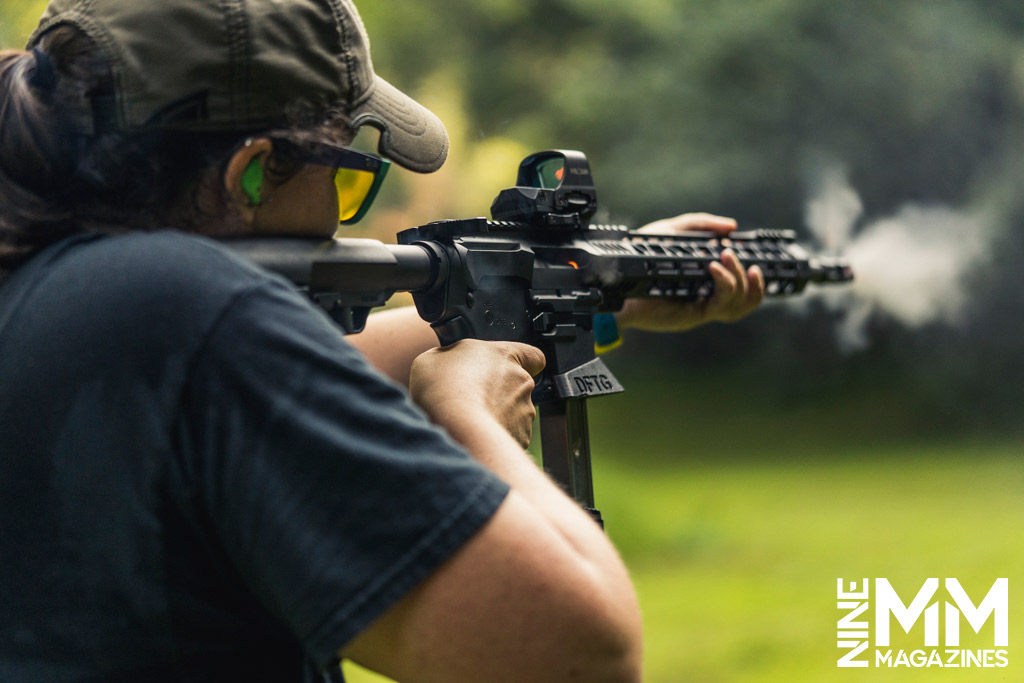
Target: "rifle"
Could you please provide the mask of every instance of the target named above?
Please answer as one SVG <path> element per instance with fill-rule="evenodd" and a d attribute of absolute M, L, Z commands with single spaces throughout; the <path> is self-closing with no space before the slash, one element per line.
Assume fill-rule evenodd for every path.
<path fill-rule="evenodd" d="M 667 235 L 641 234 L 622 226 L 590 225 L 598 204 L 587 158 L 579 151 L 553 150 L 530 155 L 520 164 L 516 186 L 500 192 L 491 207 L 493 220 L 478 218 L 434 222 L 400 232 L 396 246 L 370 239 L 338 238 L 326 242 L 301 239 L 235 240 L 235 247 L 260 265 L 284 275 L 298 285 L 348 333 L 361 331 L 371 309 L 382 305 L 397 291 L 411 292 L 420 316 L 432 325 L 442 346 L 465 338 L 524 342 L 541 348 L 548 361 L 532 395 L 539 409 L 543 469 L 601 524 L 601 516 L 594 506 L 586 399 L 624 391 L 595 349 L 595 320 L 600 326 L 631 297 L 695 300 L 710 296 L 715 286 L 707 268 L 729 246 L 746 266 L 759 265 L 770 297 L 801 293 L 808 283 L 838 283 L 853 280 L 852 268 L 842 260 L 811 256 L 788 230 L 760 230 L 731 233 L 726 239 L 704 230 Z"/>

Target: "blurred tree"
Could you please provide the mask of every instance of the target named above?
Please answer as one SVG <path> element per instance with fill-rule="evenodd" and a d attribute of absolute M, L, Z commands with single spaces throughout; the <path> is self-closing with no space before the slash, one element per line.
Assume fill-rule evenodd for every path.
<path fill-rule="evenodd" d="M 807 168 L 825 155 L 845 162 L 869 206 L 884 208 L 912 199 L 958 202 L 964 198 L 977 165 L 999 147 L 1006 118 L 1020 113 L 1021 100 L 1011 83 L 1015 76 L 1013 45 L 1021 38 L 1020 12 L 1013 3 L 941 0 L 925 3 L 884 0 L 826 3 L 797 0 L 646 1 L 625 3 L 572 0 L 464 2 L 441 0 L 416 9 L 376 2 L 365 9 L 378 63 L 386 64 L 407 87 L 439 68 L 458 68 L 466 86 L 470 125 L 487 135 L 506 134 L 540 146 L 555 144 L 585 149 L 597 165 L 606 205 L 642 221 L 688 205 L 719 207 L 762 222 L 793 224 L 798 218 Z"/>
<path fill-rule="evenodd" d="M 22 48 L 46 5 L 45 0 L 0 0 L 0 43 L 5 47 Z"/>
<path fill-rule="evenodd" d="M 1024 292 L 1017 273 L 1024 256 L 1024 192 L 1024 5 L 1017 0 L 758 0 L 473 0 L 433 0 L 429 4 L 357 1 L 372 39 L 375 63 L 380 73 L 439 111 L 453 132 L 451 162 L 432 178 L 394 177 L 375 216 L 371 233 L 384 239 L 409 225 L 445 217 L 484 214 L 497 190 L 512 183 L 518 156 L 529 150 L 563 146 L 585 150 L 592 162 L 604 219 L 634 224 L 686 210 L 707 210 L 737 217 L 742 224 L 803 229 L 806 201 L 825 168 L 842 167 L 863 201 L 866 218 L 887 216 L 907 202 L 948 205 L 983 216 L 997 243 L 991 263 L 972 274 L 971 288 L 978 293 L 964 328 L 905 331 L 882 316 L 871 323 L 888 342 L 842 364 L 846 376 L 834 376 L 835 348 L 829 345 L 829 314 L 789 321 L 792 334 L 776 329 L 779 312 L 757 316 L 723 335 L 714 327 L 677 339 L 638 339 L 651 363 L 684 354 L 690 362 L 755 357 L 770 387 L 797 386 L 778 379 L 799 376 L 802 385 L 883 374 L 955 403 L 968 394 L 975 413 L 995 408 L 1019 423 L 1024 365 L 1019 339 L 1024 335 Z M 46 2 L 39 0 L 0 0 L 0 34 L 7 45 L 20 47 Z"/>
<path fill-rule="evenodd" d="M 410 88 L 442 69 L 464 84 L 465 127 L 482 139 L 500 135 L 532 148 L 563 147 L 583 149 L 592 161 L 602 207 L 612 220 L 636 224 L 683 210 L 709 210 L 737 217 L 744 224 L 803 229 L 806 198 L 824 169 L 842 166 L 862 199 L 866 218 L 889 216 L 905 203 L 942 204 L 981 215 L 1000 243 L 991 268 L 974 274 L 969 286 L 979 294 L 962 329 L 933 326 L 910 332 L 881 317 L 871 324 L 883 343 L 843 364 L 845 376 L 837 377 L 827 314 L 791 321 L 792 335 L 777 330 L 778 312 L 757 317 L 723 335 L 713 327 L 679 339 L 643 339 L 651 363 L 684 353 L 690 362 L 758 356 L 769 386 L 782 393 L 819 382 L 850 385 L 853 377 L 887 377 L 915 388 L 926 411 L 994 411 L 1019 424 L 1024 361 L 1018 340 L 1024 333 L 1024 297 L 1015 265 L 1024 255 L 1016 229 L 1024 226 L 1024 162 L 1020 153 L 1024 135 L 1024 4 L 1010 0 L 842 0 L 825 4 L 811 0 L 638 0 L 629 4 L 607 0 L 440 0 L 413 8 L 392 3 L 364 3 L 363 13 L 374 41 L 375 60 L 385 75 Z"/>

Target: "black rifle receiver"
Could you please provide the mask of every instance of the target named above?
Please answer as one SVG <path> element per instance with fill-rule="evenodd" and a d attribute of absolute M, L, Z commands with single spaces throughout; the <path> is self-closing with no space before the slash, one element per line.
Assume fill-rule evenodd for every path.
<path fill-rule="evenodd" d="M 478 218 L 434 222 L 398 233 L 397 246 L 366 239 L 335 239 L 325 243 L 283 239 L 234 241 L 252 259 L 296 282 L 349 333 L 361 330 L 371 309 L 384 304 L 397 291 L 411 291 L 420 317 L 431 324 L 443 346 L 466 338 L 524 342 L 541 348 L 548 360 L 532 397 L 540 408 L 543 467 L 599 520 L 593 501 L 585 399 L 624 390 L 594 349 L 594 314 L 619 311 L 628 297 L 696 300 L 712 295 L 714 284 L 708 268 L 728 246 L 746 266 L 758 265 L 764 274 L 769 297 L 799 294 L 809 283 L 837 283 L 852 280 L 851 266 L 838 259 L 813 257 L 798 243 L 792 230 L 760 230 L 731 233 L 726 239 L 705 230 L 662 235 L 641 233 L 619 226 L 590 225 L 598 204 L 587 158 L 579 151 L 555 150 L 530 155 L 520 165 L 516 187 L 501 191 L 491 206 L 493 220 Z"/>

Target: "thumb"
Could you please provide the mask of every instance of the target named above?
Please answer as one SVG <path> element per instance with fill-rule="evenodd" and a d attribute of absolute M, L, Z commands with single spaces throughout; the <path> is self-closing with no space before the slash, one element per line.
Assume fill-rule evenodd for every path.
<path fill-rule="evenodd" d="M 517 342 L 507 342 L 510 356 L 517 362 L 532 376 L 538 375 L 544 368 L 546 364 L 546 359 L 542 351 L 536 347 L 528 344 Z"/>
<path fill-rule="evenodd" d="M 720 236 L 725 236 L 737 228 L 737 224 L 734 219 L 706 213 L 686 213 L 670 218 L 662 219 L 649 224 L 639 229 L 638 232 L 653 234 L 670 234 L 694 230 L 705 230 L 713 232 Z"/>

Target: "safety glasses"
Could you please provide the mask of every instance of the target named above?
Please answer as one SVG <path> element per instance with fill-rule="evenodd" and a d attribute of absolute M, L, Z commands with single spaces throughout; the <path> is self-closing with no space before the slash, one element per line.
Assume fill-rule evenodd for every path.
<path fill-rule="evenodd" d="M 303 163 L 325 166 L 334 169 L 334 183 L 338 198 L 339 214 L 339 223 L 347 225 L 357 223 L 366 214 L 373 202 L 391 165 L 390 161 L 371 154 L 361 152 L 344 147 L 337 147 L 322 143 L 305 143 L 300 146 L 288 141 L 272 140 L 276 147 L 285 147 L 287 155 Z"/>

